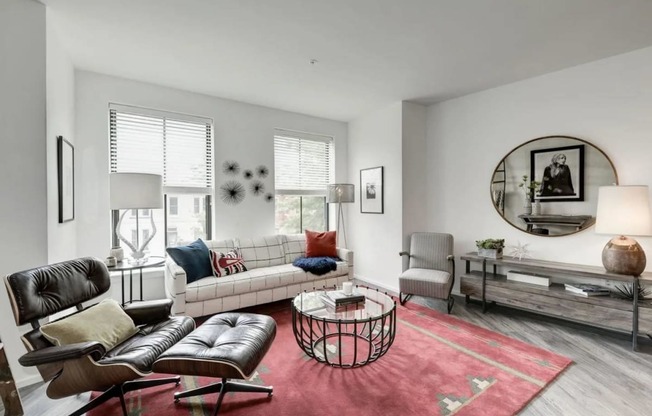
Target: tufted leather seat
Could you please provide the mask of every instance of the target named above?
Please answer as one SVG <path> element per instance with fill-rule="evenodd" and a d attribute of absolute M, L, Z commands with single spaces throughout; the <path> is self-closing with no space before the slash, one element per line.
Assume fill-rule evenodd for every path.
<path fill-rule="evenodd" d="M 227 379 L 247 379 L 252 375 L 269 349 L 276 334 L 276 323 L 270 316 L 246 313 L 223 313 L 210 318 L 201 326 L 162 354 L 153 365 L 153 370 L 162 373 L 182 374 L 222 378 L 222 382 L 185 392 L 175 393 L 175 402 L 181 398 L 220 391 L 215 411 L 217 415 L 224 393 L 231 391 L 264 392 L 271 395 L 273 387 L 263 387 L 229 381 Z"/>
<path fill-rule="evenodd" d="M 84 414 L 112 397 L 119 397 L 123 412 L 127 416 L 124 393 L 135 390 L 170 383 L 179 384 L 179 377 L 172 377 L 143 380 L 135 380 L 151 373 L 151 367 L 158 356 L 193 330 L 195 326 L 192 317 L 170 317 L 172 301 L 167 299 L 139 302 L 123 306 L 124 311 L 138 328 L 138 333 L 108 351 L 97 340 L 61 346 L 52 345 L 40 332 L 40 320 L 72 307 L 83 310 L 83 303 L 90 301 L 108 291 L 110 287 L 109 273 L 103 262 L 96 258 L 86 257 L 18 272 L 6 277 L 5 282 L 17 326 L 30 323 L 34 327 L 21 338 L 29 351 L 18 360 L 23 366 L 36 366 L 45 381 L 49 382 L 46 392 L 49 397 L 56 399 L 92 390 L 105 391 L 95 399 L 71 414 L 77 416 Z"/>

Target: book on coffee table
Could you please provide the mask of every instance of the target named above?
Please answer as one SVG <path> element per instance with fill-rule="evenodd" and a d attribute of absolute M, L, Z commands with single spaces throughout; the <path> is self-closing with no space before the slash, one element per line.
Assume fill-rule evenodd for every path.
<path fill-rule="evenodd" d="M 321 295 L 324 302 L 333 306 L 338 306 L 350 304 L 364 303 L 366 298 L 361 294 L 354 291 L 352 294 L 348 295 L 341 291 L 342 290 L 326 291 L 325 295 Z"/>

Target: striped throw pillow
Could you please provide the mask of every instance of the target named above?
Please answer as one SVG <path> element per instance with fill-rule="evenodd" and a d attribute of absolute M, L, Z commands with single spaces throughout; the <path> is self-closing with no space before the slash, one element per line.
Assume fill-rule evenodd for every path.
<path fill-rule="evenodd" d="M 240 253 L 239 248 L 235 248 L 225 253 L 213 250 L 210 250 L 210 256 L 213 275 L 218 278 L 224 276 L 230 275 L 241 272 L 247 271 L 244 261 Z"/>

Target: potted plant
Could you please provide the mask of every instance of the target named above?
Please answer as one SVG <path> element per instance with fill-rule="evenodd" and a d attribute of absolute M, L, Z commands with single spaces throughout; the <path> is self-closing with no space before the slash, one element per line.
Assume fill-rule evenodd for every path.
<path fill-rule="evenodd" d="M 495 259 L 502 258 L 504 245 L 504 239 L 487 239 L 483 240 L 476 240 L 476 245 L 478 249 L 478 256 L 485 257 Z"/>
<path fill-rule="evenodd" d="M 528 175 L 523 175 L 521 183 L 519 183 L 518 187 L 523 189 L 524 193 L 524 207 L 527 215 L 533 213 L 532 211 L 532 204 L 533 196 L 541 184 L 542 183 L 535 180 L 531 180 L 528 185 Z M 535 214 L 538 215 L 539 211 Z"/>

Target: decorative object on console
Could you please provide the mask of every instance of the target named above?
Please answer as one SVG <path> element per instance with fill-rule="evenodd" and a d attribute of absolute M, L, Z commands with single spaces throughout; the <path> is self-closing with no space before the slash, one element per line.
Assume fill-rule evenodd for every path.
<path fill-rule="evenodd" d="M 544 286 L 550 286 L 551 282 L 549 277 L 540 274 L 518 271 L 509 270 L 506 275 L 506 279 L 519 282 Z"/>
<path fill-rule="evenodd" d="M 504 245 L 504 239 L 487 239 L 483 240 L 477 240 L 476 245 L 478 249 L 478 256 L 485 257 L 495 259 L 502 258 Z"/>
<path fill-rule="evenodd" d="M 230 205 L 236 205 L 240 203 L 244 200 L 245 196 L 245 190 L 244 186 L 240 183 L 236 181 L 231 180 L 223 184 L 220 188 L 220 196 L 223 202 Z"/>
<path fill-rule="evenodd" d="M 360 205 L 361 213 L 370 213 L 383 214 L 384 210 L 384 206 L 383 173 L 384 169 L 381 165 L 380 167 L 369 168 L 360 170 L 360 186 L 361 200 Z"/>
<path fill-rule="evenodd" d="M 72 144 L 61 136 L 57 136 L 57 143 L 58 169 L 58 185 L 59 223 L 62 223 L 74 220 L 74 148 Z"/>
<path fill-rule="evenodd" d="M 146 247 L 156 234 L 153 209 L 163 208 L 162 175 L 142 173 L 110 173 L 110 210 L 123 210 L 116 225 L 115 232 L 118 238 L 132 250 L 130 262 L 135 263 L 146 261 Z M 132 209 L 136 211 L 136 238 L 135 245 L 130 241 L 120 234 L 120 228 L 125 215 Z M 151 231 L 148 237 L 140 244 L 139 209 L 150 209 L 150 216 L 149 214 Z"/>
<path fill-rule="evenodd" d="M 625 299 L 633 300 L 634 296 L 632 288 L 632 284 L 626 284 L 618 285 L 613 286 L 616 290 L 612 292 L 615 296 Z M 648 287 L 644 287 L 639 284 L 638 289 L 638 299 L 642 300 L 646 297 L 652 294 Z"/>
<path fill-rule="evenodd" d="M 342 247 L 346 248 L 347 244 L 344 217 L 342 206 L 342 203 L 354 203 L 354 184 L 329 184 L 327 190 L 327 203 L 337 203 L 337 217 L 336 226 L 337 236 L 340 236 L 340 227 L 341 225 L 344 244 Z"/>
<path fill-rule="evenodd" d="M 518 258 L 519 261 L 523 259 L 524 258 L 531 258 L 531 256 L 528 249 L 529 244 L 527 243 L 523 244 L 519 241 L 518 240 L 517 245 L 518 246 L 513 246 L 509 247 L 511 250 L 510 255 L 514 257 Z"/>
<path fill-rule="evenodd" d="M 320 232 L 305 230 L 306 240 L 306 257 L 337 257 L 337 237 L 336 231 Z"/>
<path fill-rule="evenodd" d="M 602 252 L 602 262 L 607 272 L 637 276 L 645 270 L 646 262 L 646 256 L 641 246 L 633 239 L 624 235 L 647 236 L 652 235 L 652 220 L 650 210 L 648 186 L 605 186 L 599 188 L 596 224 L 596 233 L 617 235 L 607 243 Z"/>
<path fill-rule="evenodd" d="M 541 183 L 533 180 L 528 184 L 528 175 L 523 175 L 521 183 L 517 186 L 523 190 L 524 194 L 524 207 L 526 215 L 533 214 L 538 215 L 533 212 L 532 200 L 537 188 Z"/>
<path fill-rule="evenodd" d="M 240 166 L 238 162 L 234 161 L 225 161 L 222 166 L 223 168 L 223 173 L 229 175 L 233 176 L 237 175 L 240 171 Z"/>
<path fill-rule="evenodd" d="M 576 283 L 568 283 L 564 284 L 565 290 L 585 297 L 594 296 L 609 296 L 611 292 L 609 288 L 602 286 L 592 284 Z"/>

